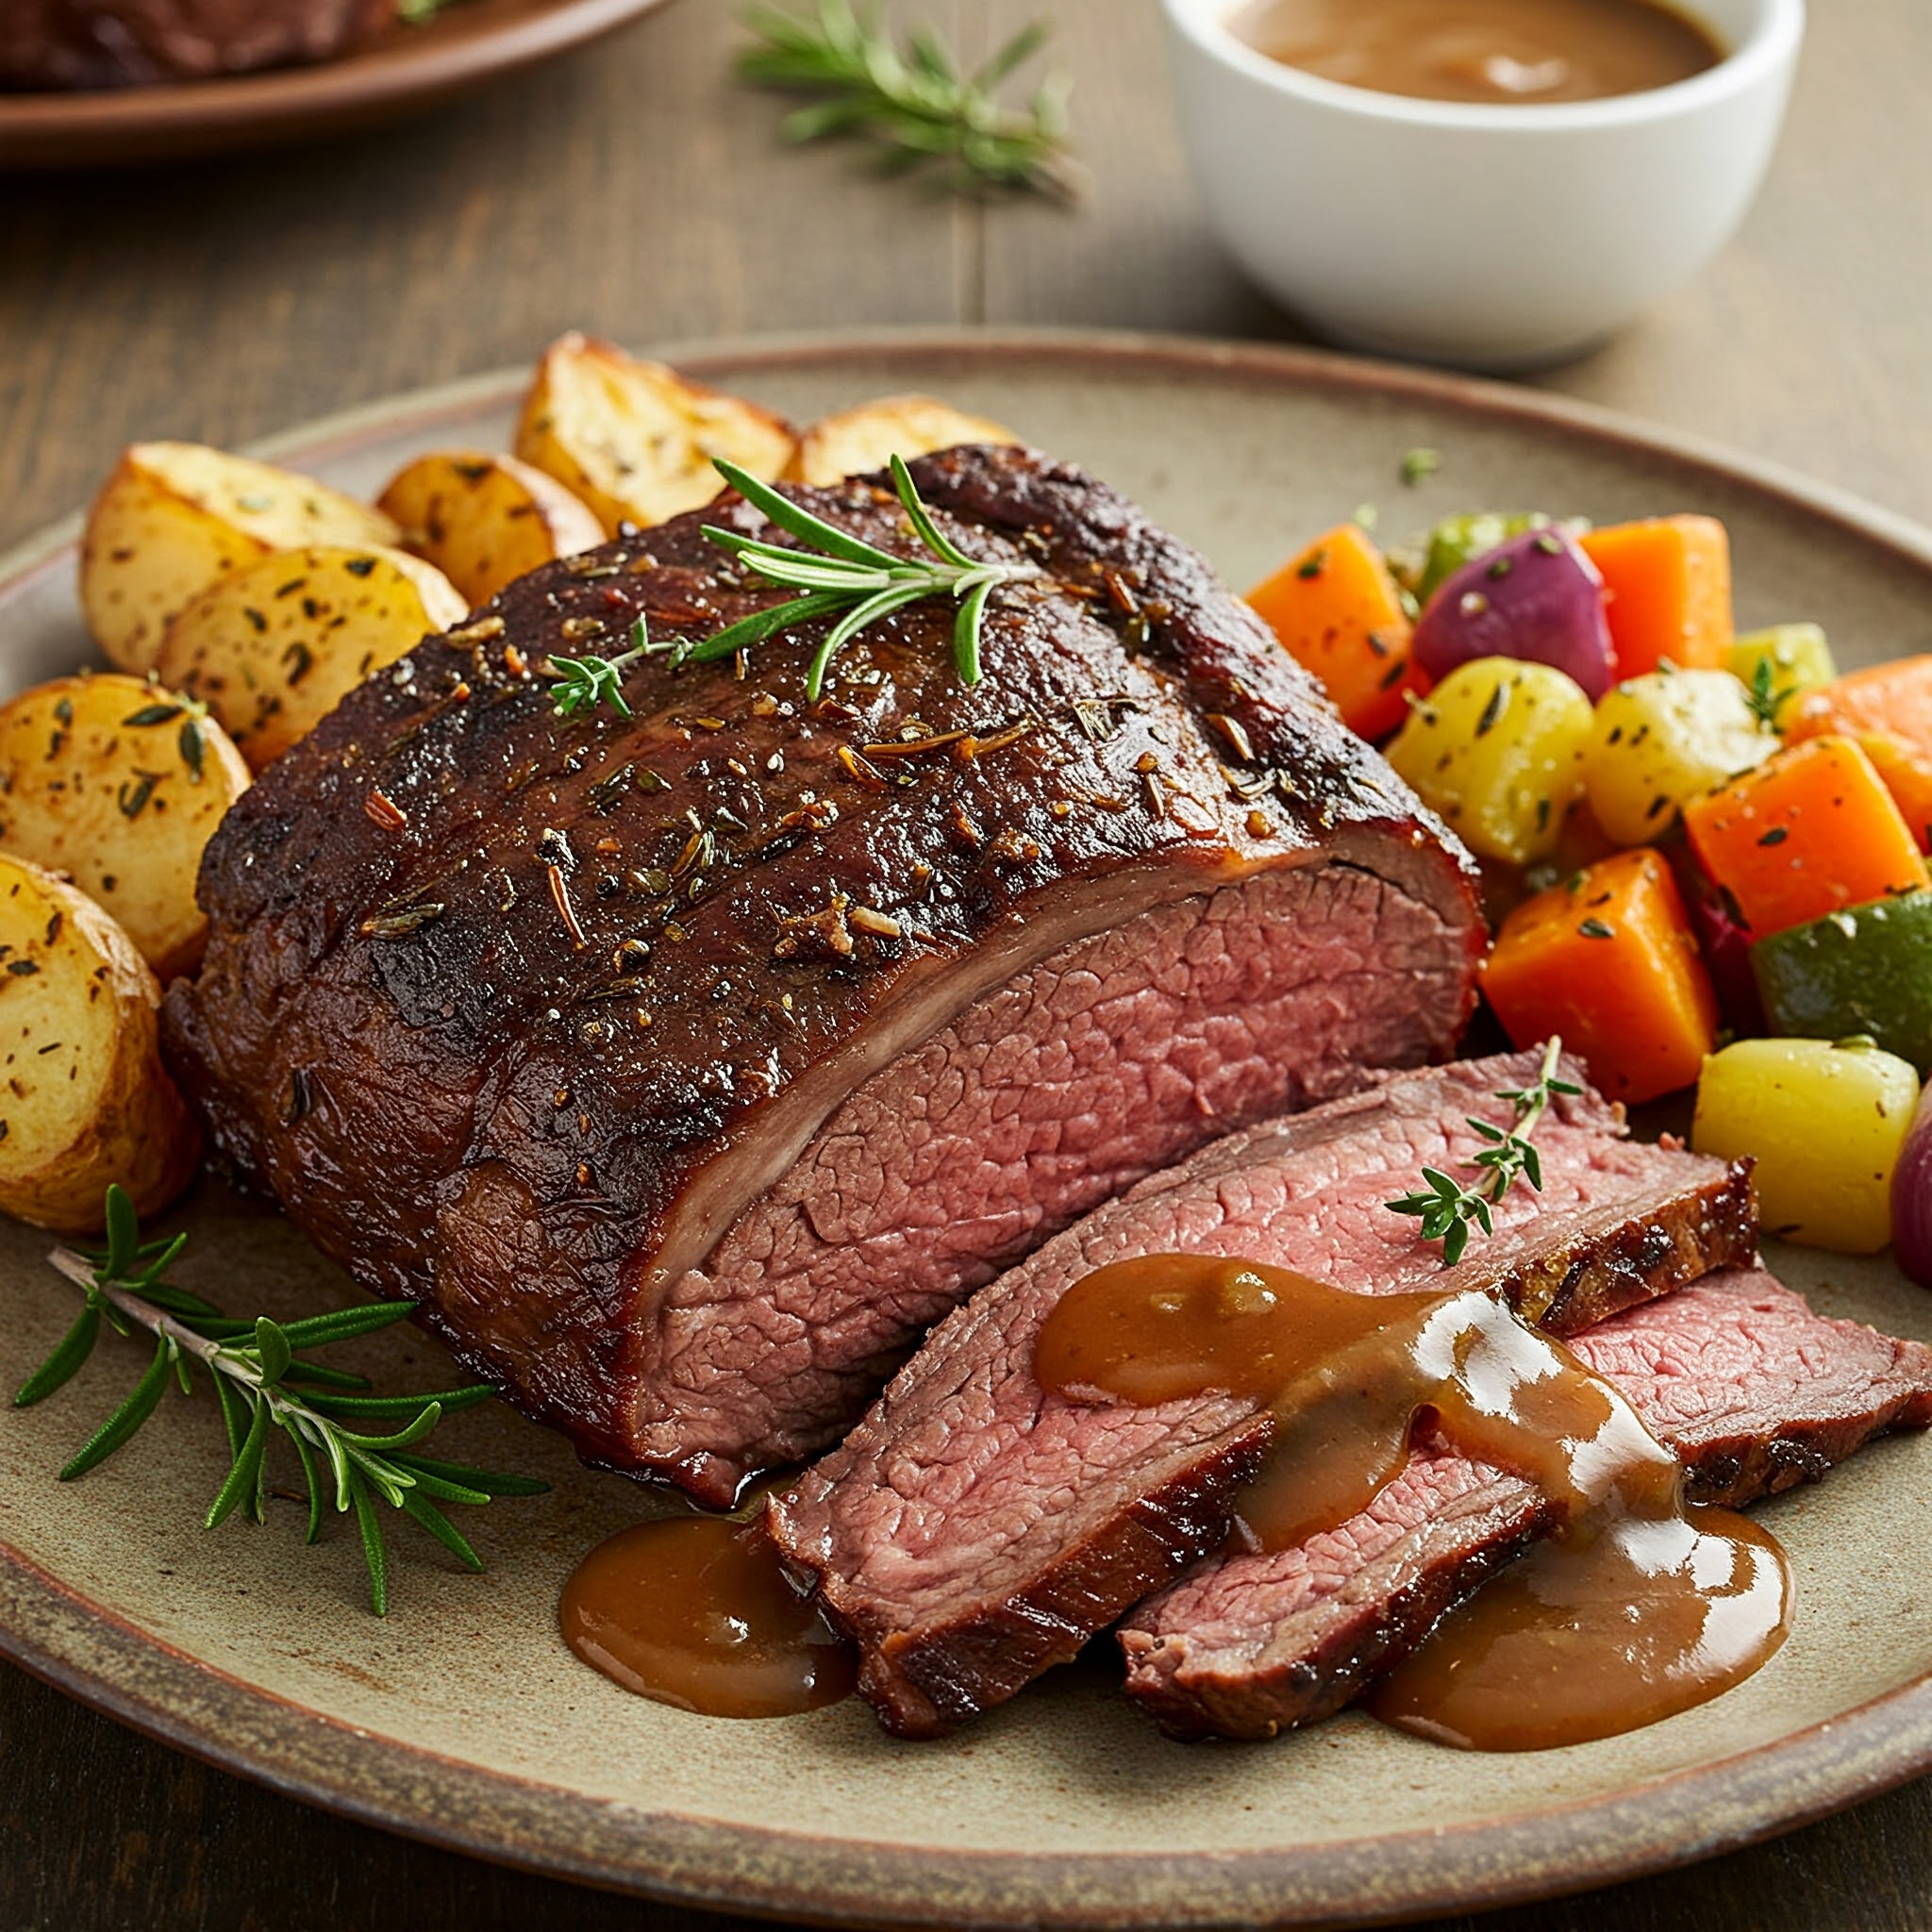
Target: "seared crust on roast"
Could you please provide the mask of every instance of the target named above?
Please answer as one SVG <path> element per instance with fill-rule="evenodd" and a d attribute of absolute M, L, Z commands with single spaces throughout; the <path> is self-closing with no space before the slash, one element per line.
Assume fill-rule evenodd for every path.
<path fill-rule="evenodd" d="M 996 596 L 985 623 L 984 680 L 968 690 L 952 671 L 951 608 L 925 602 L 859 635 L 813 706 L 803 686 L 820 625 L 773 639 L 735 664 L 633 666 L 624 686 L 632 711 L 556 716 L 545 658 L 623 652 L 641 617 L 657 641 L 704 636 L 782 595 L 730 570 L 700 523 L 758 530 L 759 515 L 738 498 L 538 572 L 360 689 L 247 791 L 208 849 L 199 891 L 213 928 L 205 972 L 168 1002 L 172 1057 L 228 1158 L 372 1291 L 418 1299 L 463 1360 L 611 1465 L 669 1471 L 708 1500 L 725 1499 L 748 1469 L 835 1441 L 926 1323 L 1058 1227 L 1215 1134 L 1358 1085 L 1368 1068 L 1442 1057 L 1467 1017 L 1483 938 L 1467 859 L 1196 555 L 1077 470 L 1017 449 L 970 447 L 919 460 L 913 474 L 945 528 L 973 554 L 1038 566 L 1040 576 Z M 878 478 L 791 492 L 869 541 L 910 554 L 901 508 Z M 1019 1121 L 997 1162 L 979 1177 L 974 1151 Z"/>

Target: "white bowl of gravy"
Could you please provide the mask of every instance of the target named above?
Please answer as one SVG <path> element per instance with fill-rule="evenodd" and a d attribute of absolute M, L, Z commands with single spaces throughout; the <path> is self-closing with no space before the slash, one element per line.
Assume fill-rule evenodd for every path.
<path fill-rule="evenodd" d="M 1805 28 L 1802 0 L 1163 0 L 1177 117 L 1212 225 L 1249 275 L 1320 333 L 1357 348 L 1503 373 L 1547 365 L 1581 353 L 1691 277 L 1732 237 L 1755 199 L 1777 140 Z"/>

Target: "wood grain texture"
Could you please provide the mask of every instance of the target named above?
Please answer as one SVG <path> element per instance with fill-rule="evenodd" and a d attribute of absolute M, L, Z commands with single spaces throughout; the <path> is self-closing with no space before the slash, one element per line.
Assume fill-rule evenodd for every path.
<path fill-rule="evenodd" d="M 686 0 L 658 18 L 527 79 L 362 142 L 125 175 L 0 179 L 0 546 L 82 503 L 124 441 L 169 434 L 235 443 L 392 392 L 527 358 L 555 332 L 577 325 L 629 341 L 887 324 L 1084 324 L 1293 338 L 1295 325 L 1244 284 L 1200 229 L 1166 105 L 1154 0 L 911 0 L 972 50 L 1043 10 L 1078 81 L 1075 120 L 1096 186 L 1082 209 L 949 204 L 908 183 L 874 183 L 841 151 L 781 152 L 777 105 L 725 79 L 733 10 L 724 0 Z M 1726 441 L 1932 523 L 1932 174 L 1924 165 L 1923 93 L 1932 78 L 1932 9 L 1922 0 L 1820 0 L 1787 139 L 1767 192 L 1739 242 L 1701 279 L 1598 354 L 1541 379 L 1546 386 Z M 149 1743 L 0 1666 L 0 1932 L 441 1927 L 718 1927 L 739 1923 L 585 1893 L 408 1843 L 263 1793 Z M 1820 1927 L 1885 1932 L 1932 1927 L 1932 1785 L 1919 1785 L 1776 1843 L 1656 1880 L 1482 1921 L 1492 1932 Z M 1900 649 L 1932 648 L 1932 612 Z"/>

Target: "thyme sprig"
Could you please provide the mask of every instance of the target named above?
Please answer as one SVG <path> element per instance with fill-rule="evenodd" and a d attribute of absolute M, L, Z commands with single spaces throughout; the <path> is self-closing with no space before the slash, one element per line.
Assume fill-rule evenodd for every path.
<path fill-rule="evenodd" d="M 1526 1089 L 1500 1091 L 1494 1097 L 1511 1103 L 1515 1116 L 1507 1130 L 1477 1117 L 1467 1117 L 1467 1123 L 1487 1143 L 1472 1159 L 1482 1177 L 1471 1188 L 1438 1168 L 1423 1167 L 1424 1189 L 1384 1204 L 1394 1213 L 1420 1218 L 1422 1240 L 1441 1242 L 1443 1266 L 1455 1266 L 1466 1250 L 1474 1224 L 1487 1236 L 1494 1233 L 1492 1210 L 1519 1177 L 1539 1192 L 1542 1185 L 1540 1155 L 1531 1138 L 1554 1096 L 1579 1094 L 1581 1088 L 1556 1076 L 1561 1052 L 1561 1037 L 1553 1035 L 1546 1044 L 1538 1078 Z"/>
<path fill-rule="evenodd" d="M 1798 687 L 1795 683 L 1778 689 L 1775 684 L 1775 675 L 1771 658 L 1760 657 L 1755 665 L 1746 695 L 1747 706 L 1761 724 L 1771 730 L 1776 730 L 1779 712 L 1785 704 L 1797 694 Z"/>
<path fill-rule="evenodd" d="M 553 683 L 554 712 L 563 718 L 609 703 L 623 718 L 634 715 L 623 689 L 624 673 L 653 651 L 646 619 L 641 616 L 633 627 L 633 647 L 613 658 L 592 656 L 578 658 L 550 656 L 544 669 Z"/>
<path fill-rule="evenodd" d="M 278 1430 L 294 1449 L 308 1505 L 307 1542 L 319 1541 L 326 1507 L 356 1515 L 375 1615 L 388 1613 L 389 1566 L 378 1502 L 407 1513 L 472 1572 L 484 1567 L 473 1547 L 439 1507 L 541 1493 L 548 1486 L 532 1479 L 429 1459 L 412 1453 L 447 1413 L 489 1400 L 497 1391 L 482 1383 L 428 1394 L 387 1396 L 371 1393 L 365 1378 L 303 1358 L 307 1352 L 389 1327 L 413 1312 L 407 1303 L 354 1307 L 291 1322 L 235 1319 L 165 1278 L 188 1238 L 142 1242 L 130 1198 L 117 1186 L 108 1189 L 105 1250 L 56 1249 L 50 1265 L 83 1291 L 85 1306 L 65 1337 L 14 1395 L 15 1407 L 37 1405 L 67 1384 L 89 1359 L 105 1327 L 130 1338 L 138 1327 L 156 1336 L 155 1354 L 133 1390 L 58 1473 L 71 1481 L 95 1468 L 131 1439 L 157 1409 L 171 1381 L 192 1395 L 193 1364 L 209 1372 L 226 1431 L 230 1465 L 204 1521 L 212 1529 L 237 1512 L 257 1523 L 265 1521 L 270 1434 Z M 393 1421 L 403 1425 L 389 1436 L 369 1432 L 367 1424 Z"/>
<path fill-rule="evenodd" d="M 757 40 L 738 56 L 739 75 L 752 83 L 820 97 L 787 116 L 781 130 L 786 140 L 802 142 L 830 136 L 853 136 L 872 143 L 888 171 L 937 168 L 945 186 L 957 192 L 983 188 L 1033 190 L 1066 200 L 1079 193 L 1083 175 L 1069 152 L 1067 105 L 1071 88 L 1062 75 L 1048 75 L 1023 109 L 1001 106 L 1001 85 L 1039 52 L 1051 29 L 1038 22 L 1012 37 L 970 75 L 928 26 L 914 27 L 899 49 L 884 29 L 881 6 L 854 7 L 849 0 L 818 0 L 803 14 L 770 6 L 754 8 L 744 22 Z"/>
<path fill-rule="evenodd" d="M 641 622 L 635 638 L 638 651 L 671 654 L 674 666 L 726 658 L 796 625 L 836 616 L 808 667 L 807 693 L 815 702 L 822 694 L 827 670 L 839 652 L 859 633 L 908 605 L 936 597 L 955 602 L 954 661 L 960 681 L 970 687 L 980 680 L 983 623 L 991 597 L 1002 586 L 1038 577 L 1036 566 L 976 559 L 957 547 L 938 526 L 901 458 L 890 459 L 894 487 L 909 525 L 933 560 L 894 557 L 835 526 L 724 459 L 714 459 L 721 475 L 774 525 L 799 540 L 797 548 L 707 525 L 702 533 L 759 578 L 802 593 L 752 614 L 700 641 L 647 640 Z"/>

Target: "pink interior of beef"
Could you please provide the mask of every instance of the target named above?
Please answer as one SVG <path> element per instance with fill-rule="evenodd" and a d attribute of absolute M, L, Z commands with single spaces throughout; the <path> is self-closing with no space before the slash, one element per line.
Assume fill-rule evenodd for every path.
<path fill-rule="evenodd" d="M 1437 913 L 1369 874 L 1344 865 L 1274 870 L 1081 941 L 991 992 L 848 1096 L 789 1172 L 735 1222 L 707 1261 L 670 1284 L 638 1340 L 636 1432 L 641 1457 L 678 1466 L 684 1481 L 717 1499 L 729 1495 L 748 1466 L 804 1457 L 838 1440 L 923 1329 L 1058 1229 L 1220 1134 L 1357 1087 L 1371 1068 L 1413 1065 L 1442 1051 L 1442 1021 L 1459 1008 L 1461 961 Z"/>

